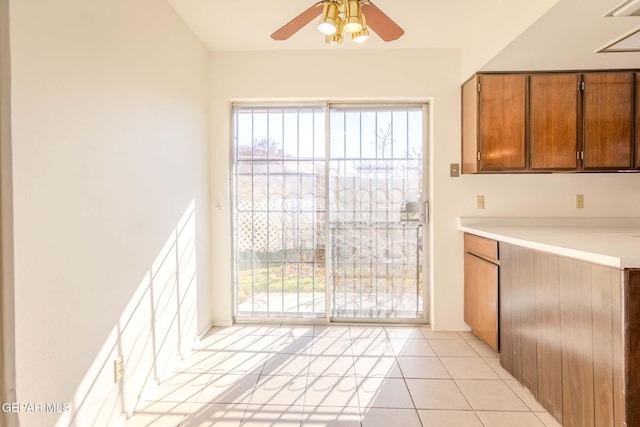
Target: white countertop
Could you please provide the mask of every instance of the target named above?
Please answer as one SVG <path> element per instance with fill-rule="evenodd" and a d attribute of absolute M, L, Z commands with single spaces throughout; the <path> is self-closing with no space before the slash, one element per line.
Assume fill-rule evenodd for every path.
<path fill-rule="evenodd" d="M 460 217 L 459 230 L 484 237 L 532 249 L 569 257 L 616 268 L 640 268 L 640 218 L 508 218 L 486 217 Z"/>

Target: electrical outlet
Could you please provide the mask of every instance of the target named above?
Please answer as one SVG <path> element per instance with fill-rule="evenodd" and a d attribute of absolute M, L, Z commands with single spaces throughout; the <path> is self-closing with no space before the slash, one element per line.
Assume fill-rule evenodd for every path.
<path fill-rule="evenodd" d="M 576 208 L 580 209 L 584 208 L 584 195 L 581 194 L 577 194 L 576 197 Z"/>
<path fill-rule="evenodd" d="M 124 373 L 124 369 L 123 356 L 121 355 L 114 360 L 114 383 L 118 382 L 122 378 Z"/>
<path fill-rule="evenodd" d="M 484 209 L 484 195 L 477 195 L 476 198 L 476 209 Z"/>

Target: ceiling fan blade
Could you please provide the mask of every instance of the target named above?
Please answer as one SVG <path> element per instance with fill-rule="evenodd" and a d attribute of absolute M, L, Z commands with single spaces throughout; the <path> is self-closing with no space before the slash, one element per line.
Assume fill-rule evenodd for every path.
<path fill-rule="evenodd" d="M 271 38 L 275 40 L 286 40 L 322 13 L 324 1 L 319 1 L 283 26 L 272 34 Z"/>
<path fill-rule="evenodd" d="M 367 26 L 371 29 L 382 39 L 386 42 L 396 40 L 404 34 L 404 30 L 369 0 L 362 5 L 362 13 L 365 14 Z"/>

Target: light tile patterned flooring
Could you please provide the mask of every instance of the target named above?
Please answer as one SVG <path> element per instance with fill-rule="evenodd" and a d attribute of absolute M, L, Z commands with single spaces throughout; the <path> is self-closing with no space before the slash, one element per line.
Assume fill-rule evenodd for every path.
<path fill-rule="evenodd" d="M 500 367 L 498 354 L 469 332 L 435 332 L 426 327 L 249 325 L 236 325 L 228 328 L 215 328 L 196 346 L 196 350 L 157 390 L 153 400 L 142 403 L 125 427 L 153 426 L 228 427 L 246 426 L 379 427 L 552 427 L 560 426 L 510 374 Z"/>

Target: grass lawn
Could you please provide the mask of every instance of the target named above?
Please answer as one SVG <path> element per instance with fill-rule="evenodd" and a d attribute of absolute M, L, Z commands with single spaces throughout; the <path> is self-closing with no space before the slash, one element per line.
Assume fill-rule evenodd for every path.
<path fill-rule="evenodd" d="M 268 267 L 264 264 L 255 269 L 244 269 L 238 271 L 238 300 L 240 304 L 252 296 L 252 292 L 256 294 L 269 292 L 302 293 L 309 293 L 314 291 L 318 293 L 325 293 L 325 264 L 283 264 L 271 263 Z"/>

